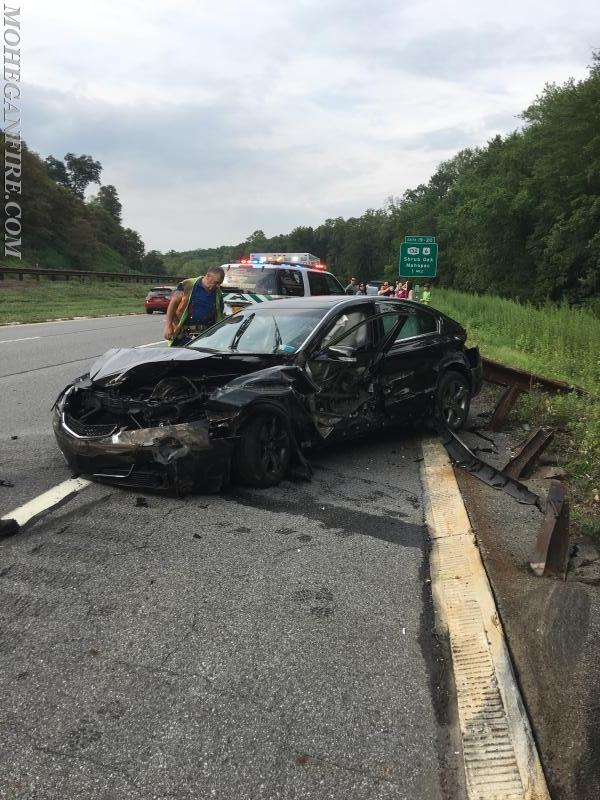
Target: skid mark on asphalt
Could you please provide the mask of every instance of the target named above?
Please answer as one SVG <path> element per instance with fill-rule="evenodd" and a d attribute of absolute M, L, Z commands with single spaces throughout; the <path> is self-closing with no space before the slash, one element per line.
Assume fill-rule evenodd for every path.
<path fill-rule="evenodd" d="M 306 492 L 296 492 L 292 501 L 279 496 L 244 490 L 239 490 L 224 497 L 242 505 L 276 513 L 287 513 L 295 516 L 299 514 L 308 519 L 320 523 L 324 530 L 332 530 L 338 536 L 343 538 L 355 535 L 365 535 L 395 544 L 422 549 L 424 537 L 422 527 L 400 521 L 397 517 L 370 513 L 353 508 L 329 504 L 318 501 Z"/>

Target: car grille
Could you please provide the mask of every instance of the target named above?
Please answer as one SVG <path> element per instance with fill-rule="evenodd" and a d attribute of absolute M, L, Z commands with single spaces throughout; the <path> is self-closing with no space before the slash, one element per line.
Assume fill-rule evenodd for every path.
<path fill-rule="evenodd" d="M 76 419 L 69 414 L 65 414 L 64 421 L 67 427 L 77 436 L 88 438 L 102 437 L 110 435 L 118 429 L 118 426 L 114 424 L 94 425 L 86 424 Z"/>

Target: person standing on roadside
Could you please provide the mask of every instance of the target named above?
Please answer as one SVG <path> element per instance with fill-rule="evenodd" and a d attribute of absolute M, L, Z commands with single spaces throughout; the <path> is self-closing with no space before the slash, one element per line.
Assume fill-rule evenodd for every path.
<path fill-rule="evenodd" d="M 427 305 L 431 305 L 431 288 L 430 284 L 425 284 L 422 291 L 421 296 L 421 302 Z"/>
<path fill-rule="evenodd" d="M 363 296 L 367 294 L 366 289 L 366 284 L 361 282 L 358 287 L 358 289 L 356 293 L 358 295 L 363 295 Z"/>
<path fill-rule="evenodd" d="M 179 284 L 173 294 L 166 313 L 166 320 L 164 328 L 164 337 L 170 346 L 185 346 L 194 338 L 202 332 L 223 318 L 223 300 L 220 288 L 225 276 L 224 270 L 220 267 L 210 267 L 205 275 L 186 279 Z"/>
<path fill-rule="evenodd" d="M 378 295 L 388 297 L 393 296 L 394 292 L 394 288 L 386 281 L 384 281 L 381 287 L 378 292 Z"/>
<path fill-rule="evenodd" d="M 352 277 L 349 284 L 346 286 L 345 291 L 346 294 L 356 294 L 358 290 L 358 282 L 356 278 Z"/>
<path fill-rule="evenodd" d="M 405 297 L 410 300 L 415 300 L 415 297 L 413 289 L 413 285 L 411 281 L 406 281 L 405 285 L 405 289 L 406 293 Z"/>
<path fill-rule="evenodd" d="M 406 288 L 406 284 L 404 283 L 398 282 L 396 287 L 396 291 L 395 295 L 397 299 L 406 299 L 408 295 Z"/>

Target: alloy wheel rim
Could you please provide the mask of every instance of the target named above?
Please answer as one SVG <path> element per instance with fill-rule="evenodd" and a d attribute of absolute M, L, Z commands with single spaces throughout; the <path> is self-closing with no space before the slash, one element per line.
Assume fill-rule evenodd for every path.
<path fill-rule="evenodd" d="M 462 422 L 466 416 L 466 412 L 468 396 L 468 390 L 461 381 L 453 380 L 448 385 L 444 393 L 442 408 L 442 416 L 446 424 L 451 427 Z"/>
<path fill-rule="evenodd" d="M 277 417 L 273 418 L 265 422 L 261 429 L 260 440 L 260 458 L 261 464 L 266 474 L 271 475 L 277 475 L 282 469 L 285 463 L 288 441 L 287 434 L 280 421 Z"/>

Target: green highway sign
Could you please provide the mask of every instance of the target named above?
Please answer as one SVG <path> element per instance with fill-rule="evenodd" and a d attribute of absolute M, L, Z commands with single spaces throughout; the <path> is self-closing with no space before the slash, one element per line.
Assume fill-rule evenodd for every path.
<path fill-rule="evenodd" d="M 432 278 L 436 276 L 437 272 L 437 264 L 438 246 L 436 242 L 418 243 L 410 241 L 406 241 L 401 244 L 399 262 L 399 276 L 407 278 Z M 434 237 L 411 237 L 424 239 Z"/>
<path fill-rule="evenodd" d="M 425 236 L 409 235 L 405 235 L 405 242 L 417 243 L 422 244 L 430 244 L 436 242 L 436 237 L 432 236 Z"/>

